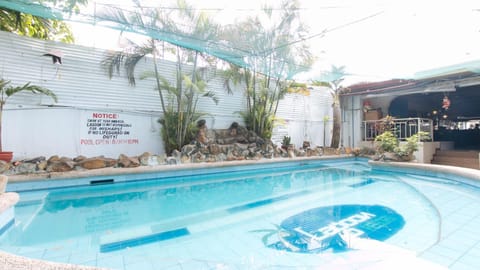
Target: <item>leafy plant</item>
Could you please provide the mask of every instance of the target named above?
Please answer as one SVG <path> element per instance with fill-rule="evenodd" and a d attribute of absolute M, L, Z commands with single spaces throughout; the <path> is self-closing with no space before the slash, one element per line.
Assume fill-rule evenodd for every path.
<path fill-rule="evenodd" d="M 396 136 L 390 131 L 386 131 L 379 135 L 375 138 L 375 142 L 377 142 L 377 148 L 380 153 L 389 152 L 394 152 L 395 148 L 399 145 L 399 142 Z"/>
<path fill-rule="evenodd" d="M 283 138 L 281 147 L 284 149 L 287 149 L 288 147 L 291 143 L 291 137 L 289 136 L 284 136 Z"/>
<path fill-rule="evenodd" d="M 301 39 L 307 32 L 300 18 L 297 1 L 289 0 L 282 2 L 278 13 L 272 13 L 272 8 L 268 7 L 262 10 L 265 12 L 254 17 L 250 17 L 229 27 L 225 27 L 222 34 L 232 48 L 242 47 L 245 54 L 242 58 L 248 67 L 231 64 L 229 69 L 224 74 L 226 78 L 225 85 L 228 91 L 232 91 L 231 84 L 236 85 L 243 83 L 246 100 L 246 109 L 241 114 L 248 129 L 253 131 L 261 137 L 268 140 L 272 135 L 273 125 L 279 104 L 286 94 L 291 84 L 287 81 L 299 70 L 299 66 L 307 67 L 311 66 L 313 59 L 307 44 L 294 42 Z M 296 82 L 293 87 L 299 86 Z"/>
<path fill-rule="evenodd" d="M 2 120 L 4 107 L 8 99 L 14 95 L 21 92 L 29 92 L 33 94 L 41 94 L 46 95 L 52 98 L 57 103 L 57 98 L 55 94 L 50 90 L 36 85 L 32 85 L 30 82 L 25 84 L 21 86 L 11 86 L 9 81 L 0 78 L 0 152 L 4 151 L 3 150 L 2 143 Z"/>
<path fill-rule="evenodd" d="M 392 131 L 385 131 L 374 139 L 378 143 L 377 148 L 380 153 L 390 152 L 395 154 L 399 159 L 407 161 L 411 159 L 414 152 L 418 150 L 418 142 L 422 140 L 428 140 L 430 135 L 426 132 L 419 132 L 407 138 L 405 144 L 399 145 L 399 141 L 395 136 Z"/>
<path fill-rule="evenodd" d="M 418 142 L 424 140 L 428 140 L 429 136 L 430 135 L 426 132 L 421 131 L 407 138 L 405 144 L 397 147 L 395 148 L 394 153 L 398 156 L 405 159 L 406 158 L 410 158 L 413 153 L 418 150 Z"/>
<path fill-rule="evenodd" d="M 155 82 L 155 89 L 158 93 L 163 118 L 159 121 L 162 125 L 162 137 L 167 155 L 175 149 L 179 150 L 182 146 L 191 141 L 191 135 L 194 129 L 195 123 L 198 119 L 197 106 L 200 98 L 210 98 L 216 105 L 218 101 L 213 92 L 207 90 L 206 77 L 208 73 L 205 67 L 199 67 L 200 64 L 214 64 L 211 57 L 203 53 L 172 45 L 166 44 L 159 40 L 153 38 L 143 45 L 139 45 L 132 42 L 126 50 L 108 55 L 102 63 L 111 78 L 116 70 L 117 74 L 123 66 L 129 83 L 135 86 L 135 69 L 140 60 L 150 56 L 153 62 L 152 71 L 144 72 L 140 78 L 153 78 Z M 218 26 L 210 18 L 203 13 L 193 12 L 193 8 L 187 5 L 185 1 L 178 1 L 178 8 L 171 12 L 163 9 L 143 9 L 137 1 L 138 10 L 132 13 L 117 9 L 107 9 L 104 18 L 124 24 L 137 25 L 143 25 L 154 30 L 176 33 L 180 36 L 191 36 L 199 40 L 216 40 Z M 169 81 L 162 75 L 157 59 L 162 52 L 176 57 L 176 69 L 174 82 Z M 182 27 L 183 23 L 178 22 L 182 20 L 195 23 L 195 29 L 187 29 Z M 182 70 L 187 65 L 191 66 L 191 72 L 186 73 Z"/>
<path fill-rule="evenodd" d="M 12 32 L 20 35 L 47 40 L 52 40 L 61 41 L 67 43 L 74 43 L 74 36 L 68 24 L 62 21 L 51 19 L 43 18 L 39 16 L 35 16 L 28 13 L 28 10 L 23 10 L 20 4 L 19 9 L 16 10 L 0 7 L 0 30 L 3 31 Z M 79 14 L 81 6 L 85 6 L 88 4 L 88 0 L 66 0 L 62 1 L 54 0 L 42 0 L 41 3 L 52 7 L 56 10 L 60 10 L 70 14 L 74 13 Z M 31 8 L 35 8 L 33 4 Z"/>

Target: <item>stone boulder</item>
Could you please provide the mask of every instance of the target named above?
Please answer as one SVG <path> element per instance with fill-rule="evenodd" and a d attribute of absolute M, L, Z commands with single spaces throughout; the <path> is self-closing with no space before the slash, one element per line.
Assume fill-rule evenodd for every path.
<path fill-rule="evenodd" d="M 119 167 L 130 168 L 136 167 L 140 166 L 140 162 L 138 157 L 129 157 L 123 154 L 121 154 L 118 159 L 118 161 L 117 163 Z"/>
<path fill-rule="evenodd" d="M 49 157 L 47 168 L 46 166 L 46 171 L 49 172 L 65 172 L 72 171 L 75 167 L 75 163 L 73 160 L 66 157 L 59 158 L 58 156 L 54 156 L 50 158 Z"/>
<path fill-rule="evenodd" d="M 1 160 L 0 161 L 0 174 L 3 173 L 4 173 L 10 169 L 11 168 L 11 164 L 5 161 Z"/>
<path fill-rule="evenodd" d="M 155 166 L 159 165 L 163 163 L 164 158 L 152 154 L 148 152 L 146 152 L 139 156 L 139 157 L 140 164 L 143 166 Z"/>
<path fill-rule="evenodd" d="M 35 173 L 37 170 L 37 164 L 33 163 L 26 162 L 22 162 L 16 166 L 15 169 L 15 173 L 18 174 L 28 174 Z"/>
<path fill-rule="evenodd" d="M 77 162 L 77 165 L 85 169 L 90 170 L 99 169 L 107 167 L 107 163 L 104 157 L 95 157 L 91 158 L 87 158 Z"/>

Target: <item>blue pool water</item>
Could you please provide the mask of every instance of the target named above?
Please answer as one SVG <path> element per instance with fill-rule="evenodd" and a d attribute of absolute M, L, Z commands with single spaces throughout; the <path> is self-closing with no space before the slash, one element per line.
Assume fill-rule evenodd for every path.
<path fill-rule="evenodd" d="M 309 161 L 235 167 L 212 168 L 165 176 L 156 175 L 156 179 L 128 181 L 117 183 L 107 181 L 93 182 L 89 185 L 20 191 L 21 200 L 15 208 L 16 216 L 15 225 L 1 237 L 0 248 L 9 252 L 34 258 L 70 263 L 122 269 L 266 269 L 331 266 L 341 259 L 350 262 L 345 269 L 362 269 L 359 265 L 378 262 L 378 257 L 387 258 L 389 254 L 403 254 L 400 260 L 405 262 L 405 256 L 419 263 L 431 261 L 452 269 L 473 269 L 480 266 L 473 258 L 480 254 L 480 188 L 445 178 L 372 170 L 364 160 L 349 159 L 332 161 Z M 361 255 L 368 250 L 369 256 Z"/>

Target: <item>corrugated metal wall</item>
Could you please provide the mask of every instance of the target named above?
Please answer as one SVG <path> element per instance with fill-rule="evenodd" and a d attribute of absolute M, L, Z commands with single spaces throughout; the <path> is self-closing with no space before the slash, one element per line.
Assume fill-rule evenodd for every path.
<path fill-rule="evenodd" d="M 136 87 L 129 86 L 123 74 L 114 76 L 110 81 L 100 63 L 105 57 L 105 50 L 53 42 L 47 42 L 35 39 L 21 37 L 5 32 L 0 32 L 0 50 L 4 53 L 0 63 L 0 75 L 16 84 L 29 82 L 46 87 L 54 91 L 59 99 L 55 106 L 63 106 L 80 108 L 110 109 L 127 111 L 160 112 L 160 103 L 158 94 L 154 88 L 155 83 L 152 79 L 138 80 Z M 243 108 L 242 92 L 238 91 L 233 95 L 228 94 L 224 89 L 222 78 L 216 77 L 208 82 L 208 89 L 215 92 L 220 101 L 218 105 L 207 99 L 200 100 L 199 109 L 206 110 L 213 115 L 230 116 L 232 112 L 239 111 Z M 52 101 L 46 97 L 27 95 L 18 95 L 9 101 L 10 105 L 28 104 L 33 105 L 53 105 Z M 159 68 L 163 76 L 174 82 L 175 63 L 167 61 L 159 61 Z M 52 50 L 59 50 L 63 52 L 62 65 L 53 64 L 51 57 L 42 55 Z M 137 70 L 138 75 L 147 70 L 151 70 L 152 61 L 147 60 L 139 63 Z"/>
<path fill-rule="evenodd" d="M 272 139 L 275 143 L 280 144 L 284 136 L 290 136 L 294 144 L 298 146 L 302 145 L 303 141 L 308 141 L 315 146 L 329 146 L 331 139 L 331 130 L 333 125 L 332 120 L 332 112 L 331 105 L 333 101 L 332 97 L 328 88 L 324 87 L 315 87 L 310 90 L 310 95 L 306 96 L 301 94 L 288 94 L 280 103 L 277 115 L 278 121 L 274 131 L 274 135 Z M 329 118 L 324 122 L 325 117 Z"/>
<path fill-rule="evenodd" d="M 39 121 L 34 117 L 25 117 L 25 113 L 12 113 L 15 111 L 27 109 L 32 115 L 39 111 L 34 108 L 52 109 L 61 107 L 79 111 L 90 110 L 121 112 L 145 115 L 147 124 L 151 117 L 159 117 L 161 113 L 159 96 L 154 87 L 155 83 L 152 79 L 138 80 L 136 87 L 129 86 L 125 77 L 121 74 L 109 79 L 101 64 L 107 52 L 100 49 L 27 38 L 0 31 L 0 49 L 2 53 L 0 60 L 0 77 L 11 81 L 16 85 L 28 82 L 48 88 L 55 92 L 58 97 L 58 103 L 54 103 L 48 96 L 20 94 L 11 98 L 7 105 L 7 110 L 11 110 L 10 114 L 6 113 L 5 117 L 22 115 L 22 122 Z M 323 145 L 323 116 L 331 114 L 331 97 L 325 89 L 314 89 L 309 97 L 291 93 L 281 102 L 277 116 L 286 120 L 283 130 L 277 127 L 278 135 L 273 138 L 283 138 L 285 132 L 292 137 L 294 143 L 300 146 L 303 140 L 310 140 L 315 145 Z M 232 122 L 243 122 L 238 113 L 246 108 L 244 93 L 239 89 L 232 94 L 228 94 L 224 87 L 224 79 L 213 71 L 208 82 L 208 90 L 213 91 L 219 100 L 218 106 L 209 99 L 201 99 L 197 109 L 208 114 L 204 117 L 209 128 L 228 128 Z M 6 119 L 7 127 L 4 131 L 4 143 L 14 145 L 22 144 L 18 135 L 7 131 L 15 129 L 15 122 L 19 119 Z M 168 61 L 159 61 L 161 74 L 173 82 L 175 74 L 175 63 Z M 63 53 L 62 65 L 53 64 L 51 57 L 43 55 L 53 50 L 59 50 Z M 152 62 L 148 59 L 138 64 L 137 73 L 139 74 L 146 70 L 151 70 Z M 62 122 L 64 130 L 79 130 L 74 126 L 80 119 L 72 119 L 71 123 Z M 69 147 L 62 153 L 80 154 L 79 147 Z M 38 152 L 31 150 L 37 146 L 29 145 L 22 153 L 27 156 Z M 66 115 L 81 115 L 81 113 L 68 113 Z M 73 137 L 83 137 L 75 133 Z M 150 134 L 150 130 L 144 132 Z"/>

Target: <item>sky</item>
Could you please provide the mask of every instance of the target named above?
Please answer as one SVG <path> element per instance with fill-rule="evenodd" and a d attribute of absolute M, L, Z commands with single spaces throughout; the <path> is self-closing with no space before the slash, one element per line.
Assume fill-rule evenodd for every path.
<path fill-rule="evenodd" d="M 348 74 L 345 83 L 350 84 L 359 82 L 387 80 L 393 78 L 410 78 L 417 72 L 480 59 L 480 1 L 476 0 L 437 1 L 423 0 L 299 0 L 301 9 L 302 19 L 309 27 L 312 36 L 325 32 L 325 34 L 307 40 L 317 60 L 312 71 L 297 76 L 298 80 L 308 80 L 319 77 L 321 73 L 328 71 L 332 65 L 345 67 Z M 263 1 L 255 0 L 222 0 L 209 0 L 195 1 L 191 0 L 188 2 L 199 8 L 206 9 L 214 19 L 223 24 L 233 23 L 235 19 L 252 14 L 264 3 L 276 4 L 278 0 Z M 118 47 L 118 34 L 98 27 L 88 26 L 75 26 L 74 31 L 78 44 L 103 48 L 111 48 Z M 98 0 L 97 3 L 113 3 L 128 6 L 128 0 Z M 151 0 L 152 5 L 166 2 Z"/>

